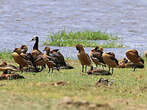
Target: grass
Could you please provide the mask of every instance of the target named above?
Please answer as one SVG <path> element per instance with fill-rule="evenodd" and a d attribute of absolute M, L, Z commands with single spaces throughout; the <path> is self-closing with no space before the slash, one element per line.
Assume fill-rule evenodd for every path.
<path fill-rule="evenodd" d="M 111 42 L 103 44 L 99 44 L 94 41 L 97 40 L 117 40 L 118 38 L 117 36 L 113 36 L 110 34 L 109 36 L 107 33 L 103 33 L 99 31 L 95 32 L 93 32 L 86 30 L 88 31 L 80 32 L 72 32 L 72 31 L 67 33 L 66 31 L 62 31 L 57 33 L 51 34 L 51 35 L 47 37 L 46 41 L 43 42 L 44 45 L 60 46 L 75 46 L 77 44 L 83 44 L 83 46 L 88 47 L 94 47 L 98 45 L 100 45 L 104 47 L 105 48 L 119 48 L 124 46 L 122 44 L 118 44 L 114 42 Z"/>
<path fill-rule="evenodd" d="M 58 106 L 59 101 L 65 96 L 71 97 L 75 102 L 81 100 L 85 100 L 91 103 L 105 104 L 109 104 L 113 110 L 142 110 L 146 109 L 147 105 L 147 68 L 141 69 L 136 69 L 135 73 L 131 68 L 129 69 L 121 69 L 115 68 L 113 76 L 90 76 L 85 73 L 81 73 L 81 66 L 78 60 L 66 60 L 69 64 L 75 67 L 75 69 L 69 70 L 60 70 L 59 72 L 55 70 L 54 73 L 48 73 L 47 69 L 39 73 L 21 73 L 26 78 L 22 80 L 6 80 L 0 81 L 0 108 L 3 110 L 9 110 L 11 107 L 14 110 L 51 110 L 83 110 L 83 108 L 79 108 L 76 106 L 71 106 L 70 108 L 66 107 Z M 97 81 L 101 77 L 109 79 L 110 81 L 114 81 L 112 86 L 108 87 L 102 86 L 98 87 L 94 86 Z M 16 65 L 10 56 L 10 53 L 6 53 L 1 59 L 6 60 L 10 63 Z M 62 80 L 68 82 L 63 86 L 54 86 L 50 83 Z M 145 60 L 145 68 L 147 65 L 147 60 Z M 105 110 L 105 108 L 101 108 L 100 110 Z"/>

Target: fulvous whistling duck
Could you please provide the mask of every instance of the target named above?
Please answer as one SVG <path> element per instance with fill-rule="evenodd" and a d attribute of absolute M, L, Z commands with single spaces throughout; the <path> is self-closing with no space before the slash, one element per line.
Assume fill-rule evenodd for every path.
<path fill-rule="evenodd" d="M 28 67 L 28 61 L 22 56 L 21 55 L 21 49 L 19 48 L 15 48 L 12 54 L 13 57 L 15 62 L 18 64 L 19 64 L 19 68 L 22 72 L 23 70 L 22 71 L 23 67 Z"/>
<path fill-rule="evenodd" d="M 59 68 L 54 61 L 55 60 L 51 57 L 46 55 L 44 55 L 43 58 L 45 62 L 48 67 L 49 71 L 48 71 L 49 73 L 51 68 L 52 69 L 52 73 L 55 66 L 56 68 L 59 72 Z"/>
<path fill-rule="evenodd" d="M 115 57 L 115 54 L 111 52 L 106 53 L 105 51 L 102 55 L 103 59 L 105 63 L 106 64 L 107 64 L 109 68 L 109 72 L 110 72 L 110 68 L 112 68 L 112 75 L 113 73 L 113 69 L 114 67 L 118 67 L 118 61 Z"/>
<path fill-rule="evenodd" d="M 38 69 L 37 67 L 34 62 L 35 62 L 36 58 L 35 60 L 31 53 L 27 53 L 28 49 L 29 48 L 25 45 L 22 45 L 21 48 L 21 57 L 22 55 L 25 59 L 30 61 L 30 66 L 34 66 L 31 68 L 35 68 L 33 69 L 36 73 L 37 72 L 39 71 L 39 67 Z M 31 67 L 30 70 L 29 68 L 28 68 L 30 72 Z"/>
<path fill-rule="evenodd" d="M 145 56 L 147 59 L 147 49 L 145 52 Z"/>
<path fill-rule="evenodd" d="M 47 55 L 52 57 L 54 59 L 54 63 L 59 67 L 63 67 L 67 69 L 73 69 L 73 67 L 69 65 L 66 64 L 64 57 L 60 52 L 59 49 L 55 49 L 51 51 L 50 52 L 50 47 L 46 46 L 44 49 L 44 52 L 45 50 Z"/>
<path fill-rule="evenodd" d="M 28 49 L 29 48 L 25 45 L 22 45 L 21 47 L 22 51 L 21 52 L 25 54 L 27 53 Z"/>
<path fill-rule="evenodd" d="M 124 58 L 120 60 L 119 63 L 119 68 L 125 68 L 127 63 L 128 63 L 128 60 L 125 58 Z"/>
<path fill-rule="evenodd" d="M 97 81 L 96 86 L 100 86 L 104 85 L 105 86 L 111 86 L 113 83 L 113 81 L 109 81 L 108 79 L 101 78 Z"/>
<path fill-rule="evenodd" d="M 86 52 L 85 54 L 85 51 L 82 45 L 78 44 L 76 46 L 77 51 L 78 49 L 78 54 L 77 55 L 80 62 L 82 66 L 82 72 L 84 72 L 84 64 L 85 66 L 85 73 L 87 70 L 87 66 L 91 66 L 91 62 L 90 58 Z"/>
<path fill-rule="evenodd" d="M 93 74 L 96 75 L 111 75 L 111 73 L 105 70 L 101 69 L 94 68 L 92 65 L 91 68 L 88 72 L 89 75 Z"/>
<path fill-rule="evenodd" d="M 50 52 L 50 47 L 46 46 L 43 51 L 45 51 L 44 56 L 44 60 L 46 63 L 49 69 L 49 73 L 50 72 L 50 68 L 52 68 L 52 73 L 53 71 L 53 69 L 55 66 L 58 71 L 59 71 L 58 59 L 57 58 L 52 56 Z M 59 61 L 60 61 L 60 60 L 59 59 Z"/>
<path fill-rule="evenodd" d="M 55 58 L 55 60 L 56 64 L 61 67 L 64 66 L 66 66 L 66 63 L 64 57 L 60 52 L 59 49 L 55 49 L 50 52 L 51 54 L 49 55 Z"/>
<path fill-rule="evenodd" d="M 89 54 L 90 56 L 91 57 L 94 52 L 99 52 L 103 53 L 103 48 L 99 46 L 96 46 L 95 48 L 91 50 Z"/>
<path fill-rule="evenodd" d="M 16 67 L 12 65 L 8 65 L 6 62 L 2 62 L 0 65 L 0 71 L 3 71 L 4 74 L 11 73 L 11 71 L 17 71 L 17 68 Z"/>
<path fill-rule="evenodd" d="M 96 68 L 98 64 L 99 65 L 105 66 L 105 62 L 104 62 L 102 57 L 103 49 L 102 47 L 97 46 L 97 47 L 91 50 L 90 53 L 89 53 L 92 60 L 96 65 Z"/>
<path fill-rule="evenodd" d="M 126 55 L 129 60 L 135 64 L 143 64 L 144 66 L 144 61 L 139 55 L 137 50 L 135 49 L 131 49 L 126 51 Z M 135 69 L 132 71 L 136 71 L 134 70 L 138 67 L 134 66 L 133 68 Z"/>

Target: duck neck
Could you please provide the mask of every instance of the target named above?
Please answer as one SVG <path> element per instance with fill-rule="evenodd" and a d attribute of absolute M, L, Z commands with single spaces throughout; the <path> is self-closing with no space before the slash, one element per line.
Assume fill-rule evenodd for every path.
<path fill-rule="evenodd" d="M 25 54 L 27 53 L 27 49 L 23 49 L 25 50 L 21 51 Z"/>
<path fill-rule="evenodd" d="M 46 55 L 50 56 L 49 55 L 49 53 L 51 52 L 47 51 L 46 50 Z"/>
<path fill-rule="evenodd" d="M 33 50 L 38 50 L 38 45 L 39 39 L 37 38 L 33 47 Z"/>

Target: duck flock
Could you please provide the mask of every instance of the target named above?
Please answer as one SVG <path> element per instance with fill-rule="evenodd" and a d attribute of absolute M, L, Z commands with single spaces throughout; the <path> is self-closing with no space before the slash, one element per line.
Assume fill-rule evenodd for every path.
<path fill-rule="evenodd" d="M 10 65 L 5 62 L 2 62 L 2 64 L 0 64 L 0 71 L 3 71 L 3 73 L 0 78 L 1 79 L 6 79 L 11 77 L 9 76 L 14 76 L 10 78 L 23 78 L 23 77 L 13 73 L 12 71 L 29 72 L 40 72 L 47 67 L 48 68 L 48 72 L 53 72 L 54 69 L 58 70 L 58 71 L 63 68 L 68 69 L 74 69 L 74 67 L 66 63 L 64 57 L 61 52 L 57 49 L 51 50 L 50 47 L 46 46 L 44 49 L 45 52 L 43 53 L 39 50 L 38 45 L 39 41 L 39 37 L 35 36 L 36 37 L 33 37 L 32 41 L 35 41 L 35 43 L 33 47 L 33 49 L 29 54 L 28 51 L 28 47 L 25 45 L 23 45 L 19 48 L 15 48 L 12 54 L 14 60 L 19 66 L 20 67 L 13 66 L 15 65 Z M 77 56 L 82 66 L 82 72 L 87 72 L 87 66 L 90 66 L 91 68 L 88 72 L 88 74 L 95 74 L 95 73 L 99 75 L 101 74 L 106 75 L 113 74 L 114 68 L 133 68 L 133 70 L 134 72 L 136 68 L 144 68 L 144 62 L 143 58 L 140 57 L 137 50 L 135 49 L 131 49 L 126 51 L 126 57 L 128 58 L 123 58 L 123 59 L 119 61 L 115 58 L 115 54 L 112 52 L 104 52 L 102 47 L 101 46 L 97 46 L 89 52 L 89 56 L 87 53 L 86 54 L 83 45 L 79 44 L 78 44 L 76 46 L 77 52 L 78 50 Z M 92 65 L 92 60 L 96 66 L 95 69 Z M 97 68 L 99 66 L 98 65 L 103 67 L 101 69 Z M 106 71 L 106 67 L 110 68 L 108 69 L 110 70 Z M 147 58 L 147 52 L 146 50 L 145 55 Z"/>

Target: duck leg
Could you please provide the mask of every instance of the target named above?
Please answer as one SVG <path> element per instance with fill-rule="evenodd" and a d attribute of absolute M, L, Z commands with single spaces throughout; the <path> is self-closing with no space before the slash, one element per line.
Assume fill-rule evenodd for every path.
<path fill-rule="evenodd" d="M 20 64 L 19 69 L 21 72 L 22 74 L 23 70 L 23 68 Z"/>
<path fill-rule="evenodd" d="M 133 72 L 135 72 L 136 67 L 134 67 Z"/>
<path fill-rule="evenodd" d="M 85 73 L 87 70 L 87 64 L 85 67 Z"/>
<path fill-rule="evenodd" d="M 53 72 L 53 67 L 52 69 L 52 74 Z"/>
<path fill-rule="evenodd" d="M 113 67 L 112 69 L 112 75 L 113 73 Z"/>
<path fill-rule="evenodd" d="M 48 72 L 49 74 L 50 72 L 50 67 Z"/>
<path fill-rule="evenodd" d="M 84 72 L 84 65 L 82 65 L 82 72 Z"/>
<path fill-rule="evenodd" d="M 110 72 L 110 66 L 108 71 Z"/>

